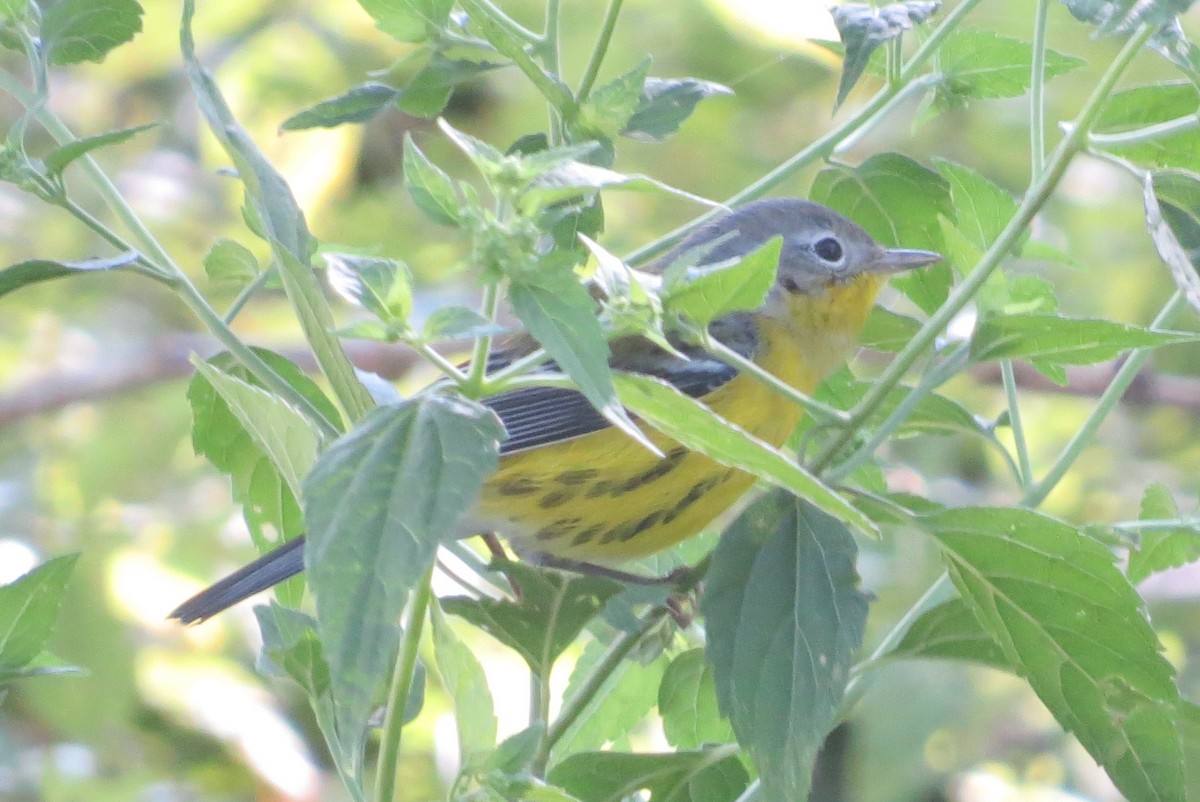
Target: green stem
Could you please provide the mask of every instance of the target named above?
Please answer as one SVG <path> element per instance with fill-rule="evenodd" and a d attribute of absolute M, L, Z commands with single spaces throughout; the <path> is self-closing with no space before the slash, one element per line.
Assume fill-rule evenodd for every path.
<path fill-rule="evenodd" d="M 480 393 L 484 397 L 492 395 L 507 389 L 507 385 L 510 381 L 531 371 L 546 362 L 547 358 L 546 350 L 538 348 L 532 352 L 512 362 L 506 367 L 487 376 L 481 388 Z"/>
<path fill-rule="evenodd" d="M 1007 401 L 1010 428 L 1013 437 L 1019 468 L 1019 480 L 1022 486 L 1027 486 L 1032 480 L 1032 469 L 1027 440 L 1021 419 L 1018 389 L 1012 359 L 1003 359 L 1000 364 L 1002 379 Z"/>
<path fill-rule="evenodd" d="M 569 91 L 559 79 L 545 70 L 534 60 L 526 49 L 526 45 L 531 43 L 536 47 L 541 47 L 543 38 L 514 23 L 488 0 L 460 0 L 460 4 L 483 33 L 502 55 L 510 59 L 526 76 L 555 109 L 567 108 L 572 99 Z"/>
<path fill-rule="evenodd" d="M 227 350 L 236 358 L 267 388 L 303 412 L 329 437 L 336 437 L 341 429 L 310 401 L 282 378 L 232 331 L 219 314 L 212 308 L 187 275 L 145 226 L 127 202 L 89 153 L 76 161 L 93 182 L 101 198 L 117 218 L 134 236 L 145 259 L 171 281 L 183 302 L 201 321 Z M 35 118 L 60 146 L 77 141 L 77 136 L 46 107 L 36 109 Z M 22 85 L 0 70 L 0 88 L 16 97 L 26 108 L 36 106 L 35 100 Z"/>
<path fill-rule="evenodd" d="M 501 28 L 511 36 L 521 39 L 532 45 L 539 45 L 543 40 L 542 36 L 521 25 L 506 14 L 489 0 L 470 0 L 461 4 L 476 21 L 483 17 L 493 24 Z"/>
<path fill-rule="evenodd" d="M 1032 184 L 1014 215 L 974 268 L 906 346 L 896 356 L 851 413 L 849 422 L 814 461 L 811 467 L 815 473 L 827 468 L 836 455 L 855 435 L 856 430 L 869 418 L 908 371 L 923 355 L 959 311 L 970 302 L 1002 261 L 1019 242 L 1031 221 L 1056 188 L 1069 165 L 1085 144 L 1086 134 L 1122 73 L 1151 34 L 1144 25 L 1127 42 L 1102 77 L 1072 126 L 1070 132 L 1055 149 L 1040 180 Z"/>
<path fill-rule="evenodd" d="M 1115 408 L 1153 350 L 1149 348 L 1141 348 L 1130 353 L 1096 403 L 1088 417 L 1075 433 L 1046 474 L 1035 484 L 1027 489 L 1021 505 L 1036 507 L 1045 499 L 1076 461 L 1081 452 L 1089 445 L 1096 431 L 1111 411 Z M 1182 291 L 1176 291 L 1151 324 L 1154 329 L 1169 322 L 1172 317 L 1186 305 L 1186 299 Z"/>
<path fill-rule="evenodd" d="M 597 79 L 600 68 L 607 53 L 615 27 L 618 18 L 623 4 L 623 0 L 609 0 L 601 28 L 578 89 L 575 102 L 570 106 L 570 117 L 574 115 L 586 100 Z"/>
<path fill-rule="evenodd" d="M 464 389 L 467 394 L 475 398 L 481 397 L 486 383 L 488 362 L 493 340 L 491 334 L 476 338 Z M 485 285 L 480 314 L 489 322 L 495 322 L 499 311 L 500 291 L 498 282 L 492 281 Z"/>
<path fill-rule="evenodd" d="M 268 267 L 259 272 L 238 294 L 228 308 L 223 319 L 230 326 L 256 292 L 263 287 L 269 279 L 273 268 L 269 264 Z"/>
<path fill-rule="evenodd" d="M 391 683 L 379 753 L 375 798 L 376 802 L 392 802 L 396 797 L 396 783 L 399 765 L 404 715 L 412 684 L 423 627 L 432 595 L 431 583 L 434 566 L 432 560 L 422 579 L 413 591 L 403 628 L 403 633 Z"/>
<path fill-rule="evenodd" d="M 1031 183 L 1036 182 L 1045 170 L 1045 115 L 1044 92 L 1047 42 L 1047 20 L 1049 0 L 1037 0 L 1033 35 L 1031 63 L 1030 125 Z"/>
<path fill-rule="evenodd" d="M 1160 123 L 1124 132 L 1105 134 L 1088 134 L 1088 145 L 1103 147 L 1127 146 L 1156 140 L 1168 136 L 1200 128 L 1200 115 L 1194 114 L 1184 116 Z"/>
<path fill-rule="evenodd" d="M 860 129 L 873 127 L 889 113 L 907 93 L 906 85 L 914 81 L 917 71 L 932 57 L 940 43 L 981 0 L 963 0 L 942 22 L 902 68 L 899 83 L 890 84 L 880 91 L 847 121 L 823 136 L 765 175 L 725 201 L 722 207 L 709 211 L 628 255 L 624 260 L 628 264 L 641 264 L 664 252 L 696 228 L 722 213 L 723 207 L 733 207 L 760 197 L 815 161 L 830 156 L 843 140 Z M 932 83 L 936 81 L 936 76 L 927 76 Z"/>

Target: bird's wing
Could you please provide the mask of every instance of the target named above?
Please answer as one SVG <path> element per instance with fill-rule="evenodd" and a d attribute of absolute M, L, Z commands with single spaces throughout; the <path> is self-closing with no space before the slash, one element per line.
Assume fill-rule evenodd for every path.
<path fill-rule="evenodd" d="M 526 387 L 487 398 L 481 403 L 496 411 L 508 435 L 499 448 L 502 455 L 573 439 L 609 427 L 609 423 L 582 394 L 575 390 L 552 387 Z M 612 342 L 614 369 L 654 376 L 667 382 L 686 395 L 700 399 L 737 375 L 737 370 L 695 346 L 677 345 L 688 359 L 670 354 L 642 339 L 626 338 Z M 743 356 L 751 357 L 757 344 L 751 328 L 739 325 L 736 334 L 718 337 Z M 508 362 L 502 354 L 493 361 L 499 365 Z M 553 372 L 557 367 L 549 362 L 545 368 Z"/>

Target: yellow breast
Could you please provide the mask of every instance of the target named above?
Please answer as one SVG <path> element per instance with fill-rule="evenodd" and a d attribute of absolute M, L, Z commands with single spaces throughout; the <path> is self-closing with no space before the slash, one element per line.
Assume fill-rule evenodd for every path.
<path fill-rule="evenodd" d="M 657 552 L 701 531 L 730 506 L 755 482 L 752 476 L 721 465 L 655 432 L 650 436 L 665 455 L 661 460 L 616 430 L 607 429 L 575 439 L 502 457 L 498 471 L 486 484 L 472 518 L 500 530 L 521 551 L 541 552 L 568 559 L 597 563 L 612 563 Z M 753 360 L 791 386 L 808 393 L 844 358 L 855 340 L 878 289 L 878 281 L 866 277 L 850 284 L 831 287 L 818 296 L 786 296 L 784 308 L 756 316 L 759 343 Z M 714 412 L 775 447 L 782 445 L 797 426 L 802 410 L 752 377 L 739 375 L 702 399 Z"/>

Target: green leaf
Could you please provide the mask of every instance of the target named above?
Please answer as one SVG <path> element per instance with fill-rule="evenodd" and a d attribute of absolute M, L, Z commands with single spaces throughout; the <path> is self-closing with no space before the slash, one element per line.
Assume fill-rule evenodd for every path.
<path fill-rule="evenodd" d="M 433 37 L 446 27 L 450 11 L 453 4 L 452 0 L 359 0 L 359 4 L 375 21 L 378 28 L 398 41 L 415 43 L 425 41 Z"/>
<path fill-rule="evenodd" d="M 938 67 L 942 82 L 937 89 L 941 105 L 955 105 L 968 97 L 991 99 L 1017 97 L 1026 93 L 1030 87 L 1032 47 L 1028 42 L 998 34 L 992 31 L 960 27 L 945 37 L 938 52 Z M 1047 49 L 1045 53 L 1045 78 L 1052 78 L 1083 66 L 1084 60 Z"/>
<path fill-rule="evenodd" d="M 411 115 L 429 118 L 437 116 L 446 106 L 454 89 L 461 84 L 466 83 L 489 71 L 506 65 L 495 62 L 450 59 L 440 52 L 435 52 L 421 71 L 411 78 L 400 92 L 396 102 L 401 110 Z"/>
<path fill-rule="evenodd" d="M 254 443 L 270 460 L 294 496 L 299 496 L 303 480 L 315 462 L 322 438 L 320 433 L 307 417 L 278 397 L 245 380 L 197 358 L 192 361 L 198 372 L 217 392 Z"/>
<path fill-rule="evenodd" d="M 630 116 L 621 132 L 624 136 L 640 141 L 661 142 L 676 132 L 693 112 L 698 103 L 708 97 L 717 95 L 734 94 L 732 90 L 722 85 L 693 78 L 673 79 L 646 78 L 643 83 L 640 101 L 635 112 Z"/>
<path fill-rule="evenodd" d="M 1195 309 L 1200 310 L 1200 176 L 1182 171 L 1147 173 L 1143 193 L 1148 231 L 1160 257 L 1169 268 L 1177 286 L 1187 300 Z"/>
<path fill-rule="evenodd" d="M 972 339 L 970 351 L 973 360 L 978 361 L 1006 358 L 1024 358 L 1056 365 L 1083 365 L 1112 359 L 1130 349 L 1196 341 L 1200 336 L 1192 333 L 1150 329 L 1105 319 L 1068 318 L 1050 314 L 1016 314 L 990 318 L 980 323 Z"/>
<path fill-rule="evenodd" d="M 193 416 L 192 440 L 195 451 L 204 456 L 219 470 L 230 475 L 233 499 L 243 506 L 243 514 L 256 543 L 262 550 L 299 535 L 304 531 L 304 522 L 296 496 L 260 443 L 201 370 L 190 381 L 187 393 Z M 256 355 L 330 420 L 340 420 L 339 413 L 317 385 L 293 363 L 279 355 L 264 349 L 255 349 Z M 231 355 L 227 353 L 215 357 L 208 362 L 224 375 L 233 376 L 261 389 L 261 384 Z M 268 529 L 275 539 L 268 539 Z"/>
<path fill-rule="evenodd" d="M 0 21 L 20 21 L 26 18 L 32 0 L 0 0 Z"/>
<path fill-rule="evenodd" d="M 54 558 L 45 562 L 8 584 L 0 586 L 0 668 L 12 671 L 25 668 L 40 655 L 53 632 L 69 579 L 78 558 L 77 553 Z"/>
<path fill-rule="evenodd" d="M 315 620 L 305 613 L 273 602 L 253 608 L 263 639 L 263 655 L 272 664 L 268 667 L 281 669 L 296 682 L 312 700 L 328 695 L 330 678 L 328 666 L 322 652 L 322 645 L 315 631 Z"/>
<path fill-rule="evenodd" d="M 352 304 L 368 311 L 388 325 L 404 326 L 412 309 L 412 279 L 411 272 L 405 263 L 395 260 L 370 256 L 326 252 L 324 256 L 327 266 L 327 274 L 330 285 L 339 295 Z"/>
<path fill-rule="evenodd" d="M 718 702 L 732 723 L 740 744 L 749 752 L 759 771 L 765 799 L 798 800 L 807 798 L 816 753 L 834 724 L 856 650 L 861 644 L 868 606 L 855 570 L 856 547 L 851 533 L 841 522 L 804 501 L 774 490 L 744 511 L 725 532 L 714 555 L 700 606 L 707 622 L 708 654 L 714 669 Z"/>
<path fill-rule="evenodd" d="M 441 600 L 443 609 L 474 624 L 519 653 L 535 674 L 543 675 L 590 621 L 603 609 L 605 601 L 621 590 L 620 585 L 612 580 L 594 576 L 576 576 L 550 571 L 542 571 L 522 563 L 502 563 L 498 566 L 521 588 L 521 598 L 515 601 L 503 599 L 452 597 Z"/>
<path fill-rule="evenodd" d="M 22 262 L 0 270 L 0 297 L 29 285 L 62 277 L 87 273 L 108 271 L 133 266 L 140 256 L 136 252 L 130 251 L 114 257 L 79 261 L 58 261 L 41 259 Z"/>
<path fill-rule="evenodd" d="M 722 465 L 739 469 L 786 489 L 863 533 L 874 536 L 877 532 L 873 522 L 838 494 L 783 453 L 717 416 L 699 401 L 683 394 L 669 384 L 649 376 L 619 374 L 614 377 L 622 402 L 637 415 L 690 450 L 704 454 Z"/>
<path fill-rule="evenodd" d="M 40 38 L 50 64 L 63 65 L 87 61 L 100 62 L 111 50 L 128 41 L 141 31 L 142 7 L 134 0 L 63 0 L 44 8 L 40 31 Z"/>
<path fill-rule="evenodd" d="M 406 132 L 404 142 L 403 175 L 405 188 L 419 209 L 433 221 L 449 226 L 461 225 L 460 201 L 449 176 L 429 160 L 412 139 L 411 134 Z"/>
<path fill-rule="evenodd" d="M 449 340 L 473 338 L 483 336 L 492 336 L 505 333 L 509 330 L 498 323 L 489 320 L 474 309 L 460 306 L 443 306 L 433 312 L 426 321 L 422 335 L 425 340 L 445 339 Z"/>
<path fill-rule="evenodd" d="M 644 88 L 652 61 L 651 57 L 647 55 L 634 68 L 612 80 L 593 89 L 580 108 L 580 114 L 586 125 L 611 136 L 615 135 L 624 130 L 642 102 Z"/>
<path fill-rule="evenodd" d="M 610 422 L 631 437 L 651 447 L 648 442 L 618 402 L 613 383 L 613 376 L 608 364 L 609 350 L 602 328 L 593 311 L 594 304 L 586 289 L 577 281 L 573 273 L 560 270 L 544 272 L 528 280 L 515 280 L 511 283 L 508 296 L 514 312 L 530 333 L 564 372 L 576 383 L 583 394 Z"/>
<path fill-rule="evenodd" d="M 547 776 L 548 781 L 565 789 L 581 802 L 609 802 L 636 797 L 638 791 L 649 790 L 649 802 L 734 802 L 749 785 L 749 776 L 735 754 L 713 761 L 708 752 L 700 751 L 653 754 L 637 754 L 607 751 L 573 754 L 554 767 Z"/>
<path fill-rule="evenodd" d="M 763 304 L 775 281 L 783 239 L 775 237 L 748 254 L 731 260 L 689 268 L 680 274 L 664 288 L 662 299 L 666 309 L 679 313 L 705 328 L 715 319 L 731 312 L 758 308 Z"/>
<path fill-rule="evenodd" d="M 523 188 L 520 203 L 521 211 L 528 216 L 548 206 L 605 189 L 621 189 L 635 191 L 662 192 L 702 203 L 708 203 L 703 199 L 641 174 L 627 175 L 602 167 L 578 161 L 566 161 L 541 172 Z M 536 166 L 536 157 L 530 157 L 524 160 L 526 170 Z"/>
<path fill-rule="evenodd" d="M 57 148 L 45 157 L 44 162 L 47 172 L 51 174 L 60 174 L 71 162 L 97 149 L 125 142 L 140 133 L 161 126 L 159 121 L 112 131 L 102 134 L 73 141 Z"/>
<path fill-rule="evenodd" d="M 555 756 L 567 756 L 581 751 L 598 749 L 612 743 L 628 749 L 630 735 L 655 707 L 657 691 L 667 665 L 666 658 L 661 655 L 647 663 L 632 659 L 623 660 L 607 676 L 603 685 L 593 697 L 572 728 L 566 731 L 555 746 Z M 564 701 L 570 700 L 578 694 L 581 685 L 587 681 L 608 649 L 609 643 L 594 639 L 588 642 L 573 669 L 564 696 Z"/>
<path fill-rule="evenodd" d="M 484 761 L 484 767 L 494 769 L 507 774 L 515 774 L 528 768 L 535 758 L 546 731 L 545 723 L 539 721 L 505 739 Z"/>
<path fill-rule="evenodd" d="M 889 353 L 896 353 L 903 349 L 921 327 L 921 323 L 914 318 L 896 313 L 882 307 L 877 306 L 872 309 L 860 338 L 860 345 L 867 349 Z"/>
<path fill-rule="evenodd" d="M 953 219 L 954 213 L 949 183 L 934 171 L 901 154 L 883 153 L 872 156 L 857 167 L 834 165 L 822 169 L 815 178 L 809 196 L 811 200 L 828 206 L 852 219 L 867 230 L 880 244 L 944 252 L 940 218 Z M 933 313 L 947 297 L 952 280 L 952 271 L 948 263 L 942 262 L 895 278 L 891 284 L 907 295 L 926 313 Z"/>
<path fill-rule="evenodd" d="M 482 666 L 473 653 L 452 629 L 436 601 L 430 608 L 433 633 L 434 654 L 442 685 L 451 699 L 456 720 L 461 761 L 468 764 L 481 755 L 489 753 L 495 748 L 497 724 L 493 709 L 493 701 Z"/>
<path fill-rule="evenodd" d="M 1130 582 L 1135 585 L 1154 573 L 1183 565 L 1200 559 L 1200 533 L 1195 526 L 1180 525 L 1167 525 L 1141 530 L 1138 544 L 1130 553 L 1126 573 Z M 1140 520 L 1166 522 L 1179 519 L 1179 511 L 1168 488 L 1159 482 L 1146 487 L 1141 504 Z"/>
<path fill-rule="evenodd" d="M 373 117 L 395 99 L 401 91 L 379 82 L 368 82 L 351 89 L 340 95 L 320 102 L 287 118 L 279 127 L 284 131 L 292 131 L 316 128 L 331 128 L 348 123 L 358 123 L 365 122 Z"/>
<path fill-rule="evenodd" d="M 1011 195 L 977 171 L 944 159 L 935 159 L 938 170 L 948 181 L 954 210 L 954 218 L 957 230 L 967 237 L 969 242 L 982 252 L 993 243 L 1017 211 L 1017 204 Z M 958 265 L 964 272 L 975 265 Z"/>
<path fill-rule="evenodd" d="M 366 723 L 398 646 L 398 619 L 409 593 L 432 562 L 438 544 L 454 537 L 457 520 L 471 507 L 484 478 L 495 468 L 498 445 L 503 433 L 496 417 L 484 408 L 461 399 L 429 393 L 409 401 L 372 410 L 353 429 L 323 452 L 305 482 L 304 497 L 308 537 L 304 556 L 308 582 L 316 599 L 317 627 L 329 665 L 339 739 L 338 765 L 353 774 L 361 765 Z"/>
<path fill-rule="evenodd" d="M 439 127 L 448 138 L 460 149 L 485 176 L 493 176 L 505 165 L 509 162 L 504 153 L 484 141 L 456 129 L 443 118 L 439 118 L 437 122 Z"/>
<path fill-rule="evenodd" d="M 888 41 L 900 37 L 903 32 L 929 19 L 941 6 L 940 2 L 923 2 L 919 0 L 910 0 L 876 8 L 866 4 L 850 3 L 831 6 L 830 11 L 845 50 L 842 74 L 834 107 L 840 106 L 861 76 L 874 50 Z"/>
<path fill-rule="evenodd" d="M 1165 133 L 1133 143 L 1114 143 L 1103 140 L 1105 135 L 1122 133 L 1190 116 L 1196 115 L 1200 106 L 1200 90 L 1191 80 L 1183 81 L 1169 81 L 1134 87 L 1113 94 L 1106 102 L 1094 128 L 1098 136 L 1097 146 L 1118 154 L 1126 159 L 1156 167 L 1176 167 L 1200 173 L 1200 130 L 1192 127 L 1172 133 Z"/>
<path fill-rule="evenodd" d="M 715 680 L 712 665 L 706 660 L 703 648 L 694 648 L 680 654 L 672 660 L 663 676 L 658 692 L 658 705 L 667 742 L 677 749 L 695 749 L 707 744 L 734 743 L 733 725 L 718 710 Z"/>
<path fill-rule="evenodd" d="M 928 610 L 915 621 L 895 648 L 887 654 L 887 658 L 918 658 L 963 660 L 978 663 L 1007 672 L 1016 673 L 1013 663 L 1008 659 L 995 639 L 983 629 L 969 606 L 961 599 L 952 599 Z"/>
<path fill-rule="evenodd" d="M 225 285 L 244 286 L 254 279 L 260 271 L 257 259 L 251 251 L 237 242 L 229 239 L 219 239 L 210 249 L 202 261 L 209 280 L 215 285 Z"/>
<path fill-rule="evenodd" d="M 1006 661 L 1015 666 L 1062 726 L 1074 734 L 1127 798 L 1141 800 L 1177 800 L 1183 798 L 1182 753 L 1175 717 L 1182 704 L 1170 664 L 1164 659 L 1139 597 L 1115 566 L 1110 549 L 1071 526 L 1031 510 L 989 507 L 951 509 L 925 518 L 924 525 L 940 544 L 951 579 L 983 628 L 998 642 Z"/>

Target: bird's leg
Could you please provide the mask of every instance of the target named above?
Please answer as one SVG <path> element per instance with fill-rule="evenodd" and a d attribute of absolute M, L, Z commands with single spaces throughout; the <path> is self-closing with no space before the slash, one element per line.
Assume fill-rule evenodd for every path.
<path fill-rule="evenodd" d="M 480 533 L 481 538 L 493 560 L 507 562 L 511 559 L 501 542 L 494 531 Z M 520 600 L 522 594 L 520 586 L 514 579 L 506 576 L 516 600 Z"/>
<path fill-rule="evenodd" d="M 680 566 L 664 576 L 653 577 L 641 575 L 591 563 L 559 557 L 539 552 L 535 558 L 536 564 L 557 569 L 585 575 L 598 576 L 625 583 L 645 586 L 676 585 L 686 576 L 689 570 L 687 566 Z"/>

